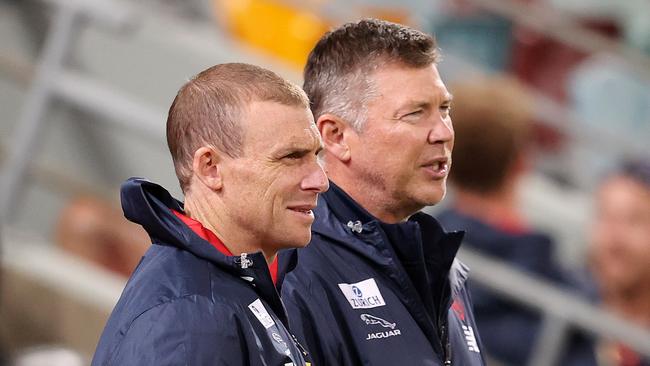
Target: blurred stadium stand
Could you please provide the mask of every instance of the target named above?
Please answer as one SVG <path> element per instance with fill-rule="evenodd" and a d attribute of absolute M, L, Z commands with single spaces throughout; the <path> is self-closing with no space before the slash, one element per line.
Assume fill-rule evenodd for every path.
<path fill-rule="evenodd" d="M 143 176 L 163 184 L 180 197 L 164 138 L 166 110 L 179 86 L 194 73 L 216 63 L 237 61 L 260 64 L 299 84 L 302 65 L 314 42 L 330 27 L 365 15 L 403 22 L 436 33 L 444 58 L 440 71 L 447 82 L 494 71 L 512 73 L 527 83 L 534 98 L 540 133 L 535 175 L 526 178 L 523 209 L 534 224 L 555 236 L 561 244 L 558 259 L 568 266 L 580 266 L 584 261 L 586 223 L 590 214 L 590 192 L 597 177 L 624 157 L 650 157 L 650 19 L 650 5 L 642 0 L 625 2 L 598 0 L 411 0 L 407 1 L 269 0 L 146 0 L 135 2 L 120 0 L 0 0 L 0 187 L 0 233 L 2 270 L 0 338 L 11 353 L 36 344 L 60 344 L 91 356 L 104 321 L 121 291 L 125 278 L 82 261 L 54 245 L 54 234 L 60 211 L 74 198 L 90 194 L 117 205 L 119 184 L 128 176 Z M 567 327 L 576 326 L 603 337 L 621 340 L 650 357 L 650 333 L 582 301 L 472 253 L 463 254 L 480 282 L 509 298 L 543 312 L 549 318 L 531 365 L 553 365 Z"/>

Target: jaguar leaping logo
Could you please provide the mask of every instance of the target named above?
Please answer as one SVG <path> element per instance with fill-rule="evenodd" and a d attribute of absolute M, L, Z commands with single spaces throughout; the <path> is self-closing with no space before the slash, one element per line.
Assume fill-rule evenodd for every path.
<path fill-rule="evenodd" d="M 381 318 L 369 314 L 365 314 L 365 313 L 360 315 L 360 317 L 365 323 L 370 325 L 372 324 L 376 324 L 380 325 L 385 328 L 395 329 L 396 323 L 391 323 Z"/>

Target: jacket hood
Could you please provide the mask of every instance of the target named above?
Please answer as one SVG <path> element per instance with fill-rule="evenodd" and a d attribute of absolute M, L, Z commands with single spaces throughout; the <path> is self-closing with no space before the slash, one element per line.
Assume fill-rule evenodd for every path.
<path fill-rule="evenodd" d="M 197 235 L 194 231 L 173 214 L 172 209 L 183 213 L 183 203 L 175 199 L 162 186 L 142 178 L 130 178 L 121 185 L 121 201 L 124 214 L 127 219 L 142 226 L 147 232 L 155 244 L 178 247 L 230 271 L 235 271 L 237 275 L 254 277 L 252 272 L 268 272 L 268 268 L 265 258 L 261 252 L 246 254 L 245 260 L 240 256 L 229 256 L 222 253 L 205 240 Z M 289 256 L 283 256 L 284 260 L 279 263 L 280 269 L 284 271 L 292 270 L 286 266 L 296 262 Z"/>
<path fill-rule="evenodd" d="M 130 221 L 140 225 L 146 230 L 154 243 L 163 244 L 170 244 L 184 248 L 191 245 L 191 229 L 173 214 L 172 209 L 183 213 L 183 203 L 172 197 L 169 192 L 159 185 L 142 178 L 130 178 L 121 185 L 121 203 L 125 217 Z"/>
<path fill-rule="evenodd" d="M 172 209 L 183 213 L 183 203 L 172 197 L 168 191 L 159 185 L 142 178 L 131 178 L 122 184 L 121 191 L 121 201 L 124 214 L 127 219 L 142 226 L 147 232 L 155 244 L 174 246 L 190 252 L 195 255 L 221 265 L 232 266 L 233 258 L 221 253 L 206 241 L 194 233 L 189 227 L 173 214 Z"/>
<path fill-rule="evenodd" d="M 142 226 L 150 236 L 154 244 L 176 247 L 208 261 L 227 272 L 241 278 L 256 289 L 260 297 L 264 298 L 278 317 L 287 325 L 286 313 L 277 292 L 285 273 L 291 271 L 295 265 L 295 252 L 289 252 L 288 255 L 278 256 L 278 282 L 274 284 L 264 255 L 260 252 L 235 256 L 229 256 L 222 253 L 211 244 L 199 236 L 175 215 L 172 210 L 183 212 L 183 204 L 171 196 L 168 191 L 159 185 L 142 178 L 130 178 L 121 185 L 121 202 L 125 217 L 129 220 Z"/>

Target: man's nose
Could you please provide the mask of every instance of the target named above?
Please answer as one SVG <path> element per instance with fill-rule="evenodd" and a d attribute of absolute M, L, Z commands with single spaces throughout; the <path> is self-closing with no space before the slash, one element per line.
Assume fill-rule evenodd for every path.
<path fill-rule="evenodd" d="M 454 140 L 454 132 L 452 124 L 450 119 L 438 118 L 435 122 L 432 128 L 429 132 L 427 140 L 431 144 L 443 144 L 455 141 Z"/>
<path fill-rule="evenodd" d="M 312 167 L 309 173 L 303 180 L 301 186 L 302 190 L 310 190 L 319 193 L 323 193 L 329 189 L 329 182 L 326 174 L 323 168 L 320 163 L 314 162 Z"/>

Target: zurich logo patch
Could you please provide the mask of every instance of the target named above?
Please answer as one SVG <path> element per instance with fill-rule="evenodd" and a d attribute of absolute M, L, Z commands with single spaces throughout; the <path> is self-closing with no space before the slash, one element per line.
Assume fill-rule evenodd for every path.
<path fill-rule="evenodd" d="M 353 284 L 339 283 L 338 285 L 343 294 L 346 298 L 353 309 L 362 309 L 373 308 L 386 305 L 384 300 L 374 279 L 375 278 L 370 278 Z"/>

